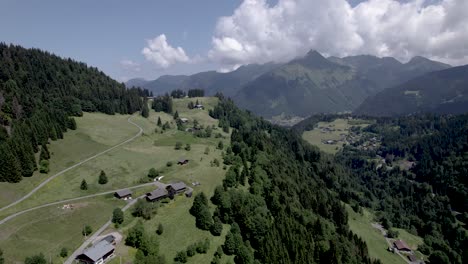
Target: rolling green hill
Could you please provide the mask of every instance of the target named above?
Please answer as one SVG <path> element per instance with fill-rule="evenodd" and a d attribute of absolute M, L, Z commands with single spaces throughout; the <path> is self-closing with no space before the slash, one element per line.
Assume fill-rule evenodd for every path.
<path fill-rule="evenodd" d="M 430 73 L 414 79 L 392 88 L 387 89 L 368 99 L 360 106 L 356 109 L 354 113 L 359 115 L 382 116 L 403 115 L 421 112 L 448 113 L 463 113 L 468 111 L 468 66 L 461 66 Z"/>

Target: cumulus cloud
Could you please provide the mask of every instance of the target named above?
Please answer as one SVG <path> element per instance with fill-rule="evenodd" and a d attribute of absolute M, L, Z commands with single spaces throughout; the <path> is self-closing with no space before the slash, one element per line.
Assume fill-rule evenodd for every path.
<path fill-rule="evenodd" d="M 269 5 L 266 0 L 244 0 L 231 16 L 223 17 L 218 20 L 212 42 L 212 47 L 208 54 L 210 59 L 222 65 L 223 69 L 234 69 L 240 65 L 251 63 L 263 63 L 271 61 L 283 62 L 304 54 L 311 49 L 315 49 L 327 55 L 343 56 L 361 54 L 371 54 L 379 56 L 392 56 L 404 61 L 416 55 L 420 55 L 454 64 L 468 64 L 468 1 L 464 0 L 410 0 L 406 1 L 386 0 L 367 0 L 353 7 L 345 0 L 280 0 L 274 5 Z"/>
<path fill-rule="evenodd" d="M 131 60 L 130 60 L 125 59 L 120 61 L 120 65 L 121 65 L 123 69 L 133 71 L 139 72 L 141 69 L 140 64 Z"/>
<path fill-rule="evenodd" d="M 168 44 L 166 36 L 162 34 L 157 37 L 153 39 L 147 40 L 147 46 L 143 48 L 142 53 L 147 60 L 152 62 L 161 68 L 165 69 L 174 64 L 179 63 L 186 63 L 190 62 L 190 58 L 186 54 L 184 50 L 180 47 L 173 47 Z"/>

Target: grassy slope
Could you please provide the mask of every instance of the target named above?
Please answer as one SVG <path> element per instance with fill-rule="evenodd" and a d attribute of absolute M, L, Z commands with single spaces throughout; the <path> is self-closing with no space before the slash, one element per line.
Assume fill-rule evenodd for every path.
<path fill-rule="evenodd" d="M 90 225 L 95 231 L 108 220 L 114 207 L 121 206 L 125 203 L 114 199 L 106 197 L 88 199 L 73 203 L 77 207 L 74 209 L 63 209 L 60 205 L 48 207 L 40 210 L 29 212 L 20 216 L 15 219 L 0 226 L 0 248 L 4 251 L 5 263 L 15 263 L 23 261 L 25 257 L 36 254 L 43 253 L 47 258 L 51 257 L 55 264 L 63 261 L 59 256 L 61 248 L 65 247 L 71 251 L 78 247 L 84 240 L 81 231 L 84 225 Z"/>
<path fill-rule="evenodd" d="M 173 122 L 172 116 L 151 111 L 149 119 L 135 116 L 134 121 L 144 128 L 144 135 L 138 139 L 93 160 L 56 178 L 27 200 L 2 213 L 5 216 L 10 213 L 49 202 L 135 185 L 141 179 L 147 180 L 146 174 L 149 168 L 153 167 L 164 170 L 164 183 L 182 179 L 187 183 L 198 181 L 202 184 L 194 188 L 195 193 L 203 189 L 210 197 L 215 186 L 221 183 L 224 176 L 222 168 L 210 167 L 210 161 L 216 158 L 221 159 L 221 151 L 214 149 L 220 139 L 206 139 L 195 138 L 188 133 L 177 131 L 173 123 L 172 129 L 163 133 L 155 133 L 156 121 L 159 115 L 163 121 Z M 34 225 L 34 233 L 25 227 L 23 232 L 18 231 L 7 235 L 9 230 L 19 230 L 27 219 L 36 219 L 40 221 L 52 213 L 56 206 L 28 213 L 0 227 L 0 246 L 9 258 L 20 261 L 29 255 L 41 252 L 50 253 L 57 255 L 62 245 L 62 238 L 82 224 L 73 222 L 85 218 L 86 211 L 91 215 L 90 220 L 96 223 L 95 229 L 108 219 L 117 200 L 105 200 L 101 197 L 90 200 L 90 204 L 98 203 L 97 208 L 91 207 L 82 212 L 82 216 L 72 215 L 70 219 L 59 221 L 59 217 L 49 226 Z M 63 168 L 68 164 L 94 154 L 135 134 L 138 129 L 126 122 L 127 116 L 109 116 L 98 114 L 85 114 L 84 118 L 77 118 L 79 130 L 65 133 L 65 139 L 53 143 L 50 149 L 54 154 L 52 160 L 53 168 Z M 146 224 L 152 232 L 160 221 L 165 225 L 165 232 L 161 237 L 161 250 L 169 261 L 177 251 L 184 249 L 189 244 L 211 235 L 207 232 L 196 229 L 193 217 L 187 212 L 193 200 L 182 197 L 160 209 L 158 215 Z M 201 124 L 208 125 L 217 124 L 217 121 L 209 117 L 206 110 L 187 110 L 188 99 L 175 100 L 175 106 L 181 117 L 186 117 L 190 120 L 197 119 Z M 223 243 L 225 237 L 213 238 L 209 253 L 191 258 L 192 263 L 200 263 L 209 262 L 216 248 Z M 180 157 L 186 157 L 192 161 L 185 166 L 166 167 L 167 161 L 175 161 Z M 104 185 L 96 184 L 100 169 L 106 170 L 110 183 Z M 31 250 L 20 251 L 12 247 L 25 240 L 31 241 Z M 191 151 L 174 150 L 175 141 L 191 144 Z M 203 98 L 199 100 L 208 108 L 212 107 L 217 103 L 217 98 Z M 66 247 L 76 248 L 82 241 L 73 236 L 73 242 L 64 242 Z M 125 257 L 132 259 L 134 250 L 121 246 Z M 79 184 L 85 178 L 89 185 L 88 191 L 80 191 Z M 59 230 L 58 237 L 49 235 L 51 226 Z M 131 226 L 135 222 L 127 213 L 127 225 Z M 210 147 L 210 153 L 206 156 L 204 152 L 206 147 Z M 228 143 L 228 135 L 223 133 L 226 146 Z M 24 192 L 29 189 L 16 189 Z M 214 133 L 222 132 L 218 129 Z M 40 243 L 40 247 L 33 244 Z"/>
<path fill-rule="evenodd" d="M 348 122 L 348 120 L 342 119 L 337 119 L 334 121 L 329 123 L 327 122 L 319 122 L 318 126 L 320 127 L 334 125 L 334 129 L 340 129 L 343 131 L 334 131 L 330 133 L 323 133 L 317 128 L 313 130 L 309 131 L 305 131 L 303 134 L 303 138 L 310 143 L 319 147 L 322 151 L 333 154 L 337 152 L 338 150 L 342 148 L 342 143 L 338 142 L 337 144 L 323 144 L 321 140 L 338 140 L 342 137 L 339 135 L 343 133 L 348 134 L 348 131 L 344 131 L 352 126 Z"/>
<path fill-rule="evenodd" d="M 371 226 L 371 224 L 373 221 L 373 217 L 372 213 L 365 209 L 363 209 L 363 215 L 358 214 L 351 209 L 350 206 L 346 205 L 349 217 L 349 225 L 351 230 L 365 241 L 367 245 L 369 250 L 369 254 L 372 258 L 381 260 L 383 264 L 401 264 L 405 263 L 402 258 L 397 255 L 387 251 L 388 245 L 385 239 L 379 231 Z"/>
<path fill-rule="evenodd" d="M 137 133 L 138 129 L 127 122 L 128 116 L 116 115 L 110 118 L 107 115 L 94 113 L 93 114 L 85 113 L 83 118 L 76 118 L 79 129 L 75 131 L 69 131 L 65 134 L 65 138 L 61 140 L 51 142 L 49 149 L 52 154 L 52 158 L 50 161 L 50 172 L 46 175 L 36 171 L 32 177 L 23 179 L 20 183 L 8 183 L 0 182 L 0 208 L 18 199 L 31 190 L 48 177 L 74 164 L 121 142 Z"/>

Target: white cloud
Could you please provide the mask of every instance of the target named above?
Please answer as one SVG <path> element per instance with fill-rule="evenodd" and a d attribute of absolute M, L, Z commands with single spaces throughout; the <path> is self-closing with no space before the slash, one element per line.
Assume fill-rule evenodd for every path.
<path fill-rule="evenodd" d="M 429 0 L 410 0 L 403 2 L 392 0 L 367 0 L 352 8 L 346 0 L 280 0 L 274 5 L 268 5 L 267 0 L 244 0 L 231 16 L 220 18 L 217 23 L 215 33 L 212 39 L 212 47 L 208 54 L 210 59 L 220 64 L 223 69 L 235 68 L 242 64 L 255 63 L 263 63 L 271 61 L 286 61 L 303 54 L 311 49 L 315 49 L 327 55 L 343 56 L 361 54 L 373 54 L 379 56 L 392 56 L 404 61 L 416 55 L 420 55 L 454 64 L 468 64 L 468 0 L 443 0 L 436 2 Z"/>
<path fill-rule="evenodd" d="M 141 69 L 140 64 L 135 62 L 131 60 L 130 60 L 125 59 L 120 61 L 120 65 L 121 65 L 123 69 L 133 71 L 139 72 Z"/>
<path fill-rule="evenodd" d="M 143 48 L 142 53 L 148 61 L 151 61 L 159 67 L 164 69 L 176 63 L 186 63 L 190 62 L 190 58 L 186 54 L 184 50 L 180 47 L 173 47 L 168 44 L 166 36 L 162 34 L 157 37 L 153 39 L 147 41 L 147 47 Z"/>

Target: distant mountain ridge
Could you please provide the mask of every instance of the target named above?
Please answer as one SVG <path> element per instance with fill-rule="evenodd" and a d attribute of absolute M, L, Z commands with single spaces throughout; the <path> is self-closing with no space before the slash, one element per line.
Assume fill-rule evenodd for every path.
<path fill-rule="evenodd" d="M 311 49 L 305 56 L 294 59 L 287 63 L 281 64 L 270 63 L 261 65 L 255 64 L 243 66 L 234 71 L 227 73 L 221 73 L 213 71 L 203 72 L 188 76 L 162 76 L 155 80 L 142 83 L 138 79 L 127 82 L 128 85 L 140 82 L 142 87 L 151 91 L 155 94 L 162 94 L 177 89 L 187 90 L 193 88 L 200 88 L 205 90 L 207 95 L 212 95 L 218 92 L 232 98 L 241 107 L 268 118 L 286 115 L 303 117 L 318 113 L 336 113 L 353 111 L 368 97 L 374 95 L 387 88 L 392 87 L 429 72 L 450 68 L 452 66 L 420 57 L 415 57 L 406 63 L 402 63 L 395 59 L 390 57 L 381 58 L 369 55 L 350 56 L 342 58 L 334 57 L 326 58 L 316 51 Z"/>
<path fill-rule="evenodd" d="M 356 109 L 355 114 L 375 116 L 394 116 L 411 114 L 421 112 L 443 113 L 458 114 L 468 112 L 468 65 L 433 72 L 431 72 L 394 87 L 386 89 L 374 96 L 370 97 L 363 102 L 363 104 Z"/>

